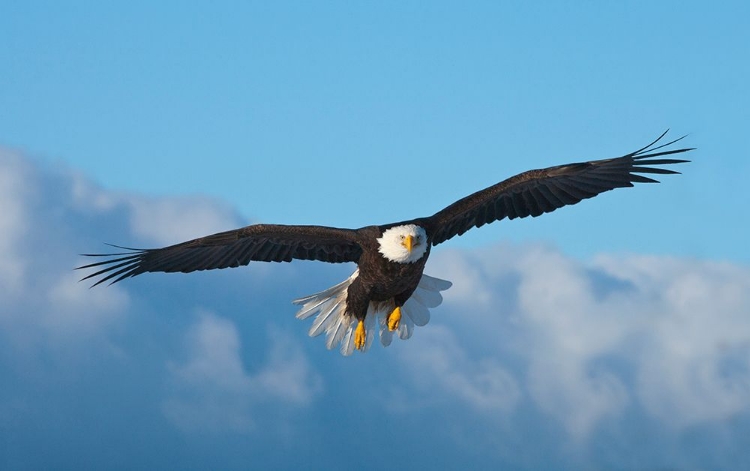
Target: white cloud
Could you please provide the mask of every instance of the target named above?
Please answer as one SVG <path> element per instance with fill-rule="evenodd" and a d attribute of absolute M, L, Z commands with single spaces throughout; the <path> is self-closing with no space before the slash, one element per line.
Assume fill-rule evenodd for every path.
<path fill-rule="evenodd" d="M 597 263 L 614 275 L 630 281 L 647 301 L 643 303 L 638 326 L 644 348 L 635 354 L 638 364 L 637 395 L 649 412 L 663 421 L 678 428 L 708 421 L 721 421 L 750 410 L 750 270 L 726 263 L 658 257 L 631 256 L 627 257 L 601 257 Z"/>
<path fill-rule="evenodd" d="M 0 148 L 0 279 L 0 334 L 8 344 L 27 350 L 31 344 L 43 349 L 47 342 L 53 341 L 58 348 L 62 345 L 77 346 L 83 338 L 107 337 L 113 326 L 118 325 L 127 317 L 130 300 L 126 287 L 122 285 L 89 289 L 90 282 L 78 283 L 79 278 L 93 271 L 74 271 L 73 267 L 93 261 L 76 255 L 84 251 L 97 251 L 87 242 L 101 240 L 102 232 L 112 231 L 106 225 L 115 222 L 119 232 L 116 242 L 127 243 L 139 237 L 158 243 L 173 243 L 184 237 L 191 237 L 237 226 L 239 217 L 224 205 L 202 198 L 153 198 L 121 192 L 108 191 L 91 182 L 79 173 L 63 166 L 52 166 L 35 161 L 18 152 Z"/>
<path fill-rule="evenodd" d="M 272 330 L 270 336 L 272 343 L 267 364 L 254 376 L 259 388 L 268 397 L 291 405 L 304 406 L 310 404 L 314 398 L 323 392 L 323 382 L 321 377 L 314 372 L 306 359 L 290 337 L 280 331 Z"/>
<path fill-rule="evenodd" d="M 627 403 L 626 389 L 619 377 L 605 370 L 590 372 L 590 362 L 617 350 L 628 335 L 631 327 L 607 306 L 602 305 L 595 300 L 589 277 L 581 264 L 552 250 L 537 247 L 530 249 L 518 262 L 517 268 L 521 277 L 519 288 L 519 308 L 530 341 L 524 354 L 530 359 L 528 379 L 530 393 L 542 409 L 561 420 L 575 440 L 588 435 L 600 419 L 619 414 Z"/>
<path fill-rule="evenodd" d="M 40 324 L 52 334 L 58 336 L 70 336 L 77 337 L 83 334 L 96 334 L 121 316 L 125 311 L 129 302 L 129 296 L 119 287 L 114 286 L 107 290 L 90 289 L 87 284 L 79 282 L 79 273 L 70 272 L 61 274 L 49 287 L 46 298 L 41 301 L 50 308 L 44 312 L 37 312 Z"/>
<path fill-rule="evenodd" d="M 27 162 L 17 153 L 0 148 L 0 291 L 3 297 L 17 295 L 22 288 L 26 265 L 19 253 L 17 245 L 29 229 L 28 213 L 26 202 L 32 191 L 32 176 Z"/>
<path fill-rule="evenodd" d="M 191 329 L 187 336 L 188 360 L 182 365 L 169 365 L 176 391 L 173 396 L 165 400 L 162 408 L 165 415 L 180 429 L 187 432 L 206 430 L 217 432 L 229 430 L 237 432 L 245 432 L 254 428 L 254 414 L 257 408 L 269 404 L 290 407 L 300 407 L 308 405 L 322 390 L 322 379 L 311 368 L 307 360 L 285 335 L 277 332 L 271 334 L 272 346 L 268 362 L 255 374 L 247 373 L 241 357 L 241 344 L 237 330 L 233 322 L 205 312 Z"/>
<path fill-rule="evenodd" d="M 333 269 L 310 263 L 285 266 L 258 264 L 250 268 L 254 284 L 244 276 L 221 276 L 220 293 L 214 297 L 213 275 L 183 277 L 178 284 L 138 281 L 90 289 L 71 268 L 85 261 L 76 254 L 101 241 L 165 244 L 237 226 L 240 218 L 224 206 L 200 198 L 147 197 L 102 189 L 71 171 L 48 168 L 18 154 L 0 150 L 0 371 L 4 385 L 0 405 L 7 423 L 29 424 L 34 418 L 6 404 L 44 397 L 60 389 L 57 416 L 100 427 L 95 414 L 79 414 L 83 403 L 113 396 L 106 386 L 118 377 L 118 387 L 147 391 L 138 407 L 162 408 L 163 433 L 206 430 L 243 432 L 273 423 L 291 424 L 305 413 L 341 419 L 306 423 L 301 429 L 322 436 L 336 431 L 343 448 L 356 442 L 344 432 L 382 417 L 384 406 L 390 426 L 423 430 L 424 441 L 437 438 L 432 430 L 449 409 L 458 427 L 480 454 L 487 423 L 500 441 L 508 441 L 516 427 L 545 431 L 552 461 L 564 455 L 556 445 L 558 429 L 582 447 L 597 443 L 601 431 L 615 434 L 637 417 L 636 431 L 666 439 L 680 453 L 690 455 L 681 436 L 722 426 L 730 443 L 741 443 L 735 432 L 750 424 L 750 269 L 735 264 L 654 256 L 607 255 L 582 263 L 550 247 L 510 244 L 470 251 L 436 248 L 426 272 L 454 282 L 428 326 L 419 328 L 408 342 L 344 360 L 307 339 L 317 359 L 315 370 L 289 335 L 304 338 L 305 327 L 294 321 L 290 305 L 285 330 L 271 330 L 265 343 L 253 329 L 238 329 L 229 318 L 231 306 L 261 306 L 254 315 L 265 315 L 273 303 L 288 306 L 291 291 L 319 291 L 319 275 Z M 187 329 L 181 315 L 199 308 L 198 303 L 228 318 L 206 313 Z M 624 438 L 621 449 L 637 453 L 642 443 Z M 133 403 L 119 402 L 118 416 L 130 417 Z M 395 390 L 400 401 L 382 403 Z M 187 332 L 182 350 L 173 346 Z M 374 433 L 371 438 L 379 447 L 385 443 Z M 452 450 L 444 435 L 439 445 Z"/>
<path fill-rule="evenodd" d="M 95 184 L 84 175 L 78 172 L 74 171 L 68 169 L 65 173 L 70 182 L 70 195 L 72 203 L 78 207 L 87 210 L 92 209 L 96 211 L 103 212 L 109 211 L 116 207 L 122 196 L 116 192 L 104 190 L 99 186 Z"/>
<path fill-rule="evenodd" d="M 447 250 L 441 253 L 439 249 L 434 249 L 437 254 L 432 256 L 425 270 L 426 273 L 445 274 L 441 276 L 450 276 L 453 283 L 450 289 L 450 296 L 446 297 L 446 301 L 462 306 L 465 310 L 474 309 L 485 310 L 491 306 L 494 297 L 491 288 L 483 281 L 486 276 L 483 272 L 486 267 L 475 253 L 469 253 L 452 250 Z"/>
<path fill-rule="evenodd" d="M 598 426 L 621 417 L 628 406 L 642 407 L 655 421 L 677 428 L 726 420 L 750 410 L 750 269 L 726 263 L 639 256 L 602 256 L 590 263 L 582 263 L 548 247 L 529 246 L 523 247 L 498 246 L 464 256 L 479 265 L 470 272 L 462 268 L 452 273 L 443 259 L 439 261 L 436 275 L 476 289 L 480 293 L 507 291 L 508 273 L 516 282 L 515 295 L 508 299 L 493 298 L 494 308 L 481 309 L 481 304 L 471 303 L 470 294 L 458 292 L 457 297 L 472 306 L 471 315 L 478 320 L 460 343 L 470 364 L 477 364 L 479 356 L 495 350 L 499 364 L 509 353 L 526 359 L 528 366 L 519 379 L 538 408 L 558 420 L 576 442 L 585 441 Z M 445 322 L 457 330 L 467 328 L 463 311 L 438 314 L 434 323 Z M 500 335 L 510 324 L 519 337 L 509 345 L 493 344 L 488 330 Z M 450 349 L 444 348 L 442 353 L 431 353 L 439 366 Z M 447 305 L 456 308 L 450 289 L 446 294 Z M 635 384 L 622 367 L 634 368 Z M 461 255 L 455 251 L 446 258 L 453 263 Z"/>
<path fill-rule="evenodd" d="M 127 207 L 130 229 L 135 236 L 145 239 L 156 245 L 168 245 L 217 232 L 232 229 L 241 224 L 240 217 L 227 205 L 207 197 L 191 196 L 165 196 L 153 197 L 123 192 L 106 190 L 94 184 L 79 173 L 67 170 L 63 173 L 69 181 L 71 201 L 79 208 L 86 211 L 92 210 L 101 214 L 109 212 L 119 207 Z"/>
<path fill-rule="evenodd" d="M 406 356 L 399 356 L 399 362 L 406 367 L 408 375 L 420 389 L 419 400 L 435 399 L 434 394 L 444 395 L 451 402 L 457 401 L 479 412 L 509 412 L 516 406 L 521 397 L 521 392 L 517 382 L 498 360 L 493 358 L 470 358 L 466 351 L 459 345 L 452 331 L 443 326 L 436 326 L 429 329 L 423 329 L 413 341 L 412 351 Z"/>
<path fill-rule="evenodd" d="M 20 154 L 0 148 L 0 254 L 0 327 L 4 342 L 23 351 L 48 347 L 51 341 L 57 346 L 64 344 L 75 345 L 81 338 L 99 334 L 123 313 L 128 301 L 127 295 L 117 288 L 104 292 L 94 292 L 87 289 L 87 285 L 78 283 L 78 274 L 72 270 L 75 257 L 68 228 L 59 226 L 55 218 L 60 216 L 68 201 L 51 197 L 58 183 L 66 181 L 66 177 L 42 171 L 36 163 Z M 59 206 L 50 207 L 50 201 Z"/>
<path fill-rule="evenodd" d="M 136 235 L 153 241 L 157 245 L 169 245 L 205 235 L 236 228 L 239 224 L 236 214 L 229 207 L 207 199 L 198 197 L 169 197 L 149 198 L 137 196 L 131 196 L 126 199 L 131 209 L 131 227 Z"/>

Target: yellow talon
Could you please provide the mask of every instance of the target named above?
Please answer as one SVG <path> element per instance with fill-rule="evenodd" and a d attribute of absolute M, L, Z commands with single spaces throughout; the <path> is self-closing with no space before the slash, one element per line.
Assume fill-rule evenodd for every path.
<path fill-rule="evenodd" d="M 390 331 L 394 331 L 398 329 L 400 323 L 401 317 L 401 308 L 397 306 L 388 316 L 387 321 L 388 328 Z"/>
<path fill-rule="evenodd" d="M 364 348 L 366 340 L 366 333 L 363 321 L 360 320 L 355 331 L 354 338 L 354 345 L 357 350 L 361 350 Z"/>

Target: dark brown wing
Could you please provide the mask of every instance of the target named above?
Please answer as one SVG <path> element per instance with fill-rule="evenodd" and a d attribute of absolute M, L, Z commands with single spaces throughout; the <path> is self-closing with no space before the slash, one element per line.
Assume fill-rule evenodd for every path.
<path fill-rule="evenodd" d="M 658 183 L 658 181 L 640 174 L 674 174 L 679 172 L 652 166 L 684 163 L 688 160 L 658 158 L 668 155 L 677 154 L 693 150 L 692 148 L 664 149 L 685 137 L 655 146 L 667 134 L 666 130 L 659 138 L 639 150 L 617 158 L 570 164 L 525 172 L 459 200 L 425 220 L 430 229 L 433 246 L 439 244 L 474 227 L 479 227 L 497 220 L 531 216 L 535 217 L 566 205 L 573 205 L 582 200 L 616 188 L 629 187 L 636 183 Z"/>
<path fill-rule="evenodd" d="M 319 226 L 294 226 L 257 224 L 234 230 L 219 233 L 158 249 L 134 249 L 119 247 L 129 252 L 105 254 L 83 254 L 92 257 L 106 257 L 106 260 L 82 266 L 76 269 L 102 268 L 81 280 L 102 276 L 93 286 L 109 280 L 113 283 L 147 272 L 191 272 L 199 270 L 220 269 L 247 265 L 250 261 L 282 262 L 294 259 L 315 260 L 333 263 L 356 262 L 362 252 L 357 231 Z"/>

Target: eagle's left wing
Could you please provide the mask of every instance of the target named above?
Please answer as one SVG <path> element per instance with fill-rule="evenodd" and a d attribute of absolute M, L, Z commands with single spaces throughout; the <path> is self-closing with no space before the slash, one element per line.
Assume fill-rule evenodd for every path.
<path fill-rule="evenodd" d="M 525 172 L 461 199 L 430 217 L 423 220 L 431 235 L 432 244 L 437 245 L 472 228 L 506 218 L 511 219 L 530 216 L 535 217 L 566 205 L 573 205 L 582 200 L 616 188 L 629 187 L 636 183 L 658 183 L 658 181 L 639 174 L 674 174 L 679 172 L 653 166 L 683 163 L 688 160 L 658 158 L 668 155 L 683 153 L 694 149 L 688 148 L 665 150 L 684 137 L 656 146 L 668 132 L 664 132 L 659 138 L 641 149 L 618 158 L 575 163 Z"/>
<path fill-rule="evenodd" d="M 186 273 L 200 270 L 219 269 L 247 265 L 250 261 L 282 262 L 294 259 L 315 260 L 333 263 L 356 262 L 362 253 L 358 232 L 354 230 L 320 226 L 306 226 L 258 224 L 219 233 L 158 249 L 132 249 L 120 247 L 129 252 L 105 254 L 83 254 L 90 257 L 106 257 L 102 261 L 81 266 L 76 269 L 101 268 L 81 280 L 101 276 L 93 286 L 109 280 L 113 283 L 147 272 L 181 272 Z"/>

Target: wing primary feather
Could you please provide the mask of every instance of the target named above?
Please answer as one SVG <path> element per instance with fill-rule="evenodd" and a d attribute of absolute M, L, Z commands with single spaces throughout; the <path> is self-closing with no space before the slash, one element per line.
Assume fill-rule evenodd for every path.
<path fill-rule="evenodd" d="M 630 172 L 639 173 L 665 174 L 679 174 L 680 172 L 668 169 L 653 167 L 633 166 Z"/>
<path fill-rule="evenodd" d="M 641 157 L 637 157 L 633 159 L 637 161 L 638 165 L 645 165 L 643 164 L 652 165 L 667 165 L 683 163 L 689 163 L 691 160 L 679 159 L 655 159 L 651 160 L 649 156 L 645 156 Z M 643 159 L 650 159 L 648 160 L 641 160 Z M 693 150 L 691 149 L 685 149 L 688 150 Z"/>
<path fill-rule="evenodd" d="M 137 275 L 134 268 L 133 270 L 129 271 L 124 270 L 124 269 L 119 272 L 123 274 L 121 275 L 115 279 L 110 282 L 109 285 L 111 285 L 124 279 L 127 278 Z"/>
<path fill-rule="evenodd" d="M 123 263 L 115 266 L 109 267 L 105 270 L 98 273 L 107 273 L 107 275 L 96 282 L 90 287 L 94 287 L 111 279 L 123 273 L 127 273 L 129 275 L 119 278 L 122 279 L 128 276 L 133 276 L 129 274 L 137 269 L 137 265 L 131 262 Z M 110 285 L 118 281 L 119 280 L 115 280 L 110 283 Z"/>
<path fill-rule="evenodd" d="M 93 263 L 80 266 L 75 268 L 75 270 L 85 269 L 100 266 L 107 265 L 115 263 L 126 260 L 131 260 L 136 258 L 140 256 L 140 254 L 132 254 L 121 258 L 111 259 Z M 107 257 L 112 256 L 123 255 L 125 254 L 81 254 L 82 256 L 95 257 Z M 93 274 L 88 276 L 82 279 L 86 279 L 97 274 Z"/>
<path fill-rule="evenodd" d="M 175 251 L 168 249 L 158 250 L 152 251 L 148 260 L 144 260 L 144 267 L 148 272 L 150 267 L 159 267 L 161 271 L 173 273 L 178 272 L 187 273 L 202 270 L 201 266 L 210 258 L 213 247 L 207 247 L 198 249 L 193 248 L 182 251 Z M 200 250 L 200 256 L 197 260 L 195 250 Z"/>
<path fill-rule="evenodd" d="M 81 266 L 75 268 L 76 270 L 97 267 L 105 267 L 81 279 L 81 281 L 85 280 L 119 267 L 122 266 L 133 263 L 138 263 L 138 262 L 142 254 L 134 254 L 130 256 L 118 258 L 95 263 Z"/>
<path fill-rule="evenodd" d="M 651 152 L 668 146 L 681 140 L 686 137 L 686 134 L 674 140 L 660 145 L 656 147 L 651 147 L 665 137 L 669 131 L 669 127 L 658 137 L 653 141 L 646 146 L 628 155 L 631 156 L 636 156 L 644 152 Z"/>
<path fill-rule="evenodd" d="M 634 182 L 639 183 L 659 183 L 659 181 L 651 178 L 640 175 L 635 174 L 631 176 L 631 180 Z"/>
<path fill-rule="evenodd" d="M 661 140 L 669 131 L 667 128 L 657 139 L 647 146 L 628 155 L 636 159 L 641 159 L 651 157 L 687 152 L 696 149 L 694 148 L 685 148 L 669 150 L 668 151 L 656 152 L 657 150 L 662 149 L 678 142 L 688 136 L 685 135 L 655 147 L 651 147 Z M 646 155 L 640 155 L 645 153 L 649 153 Z"/>

